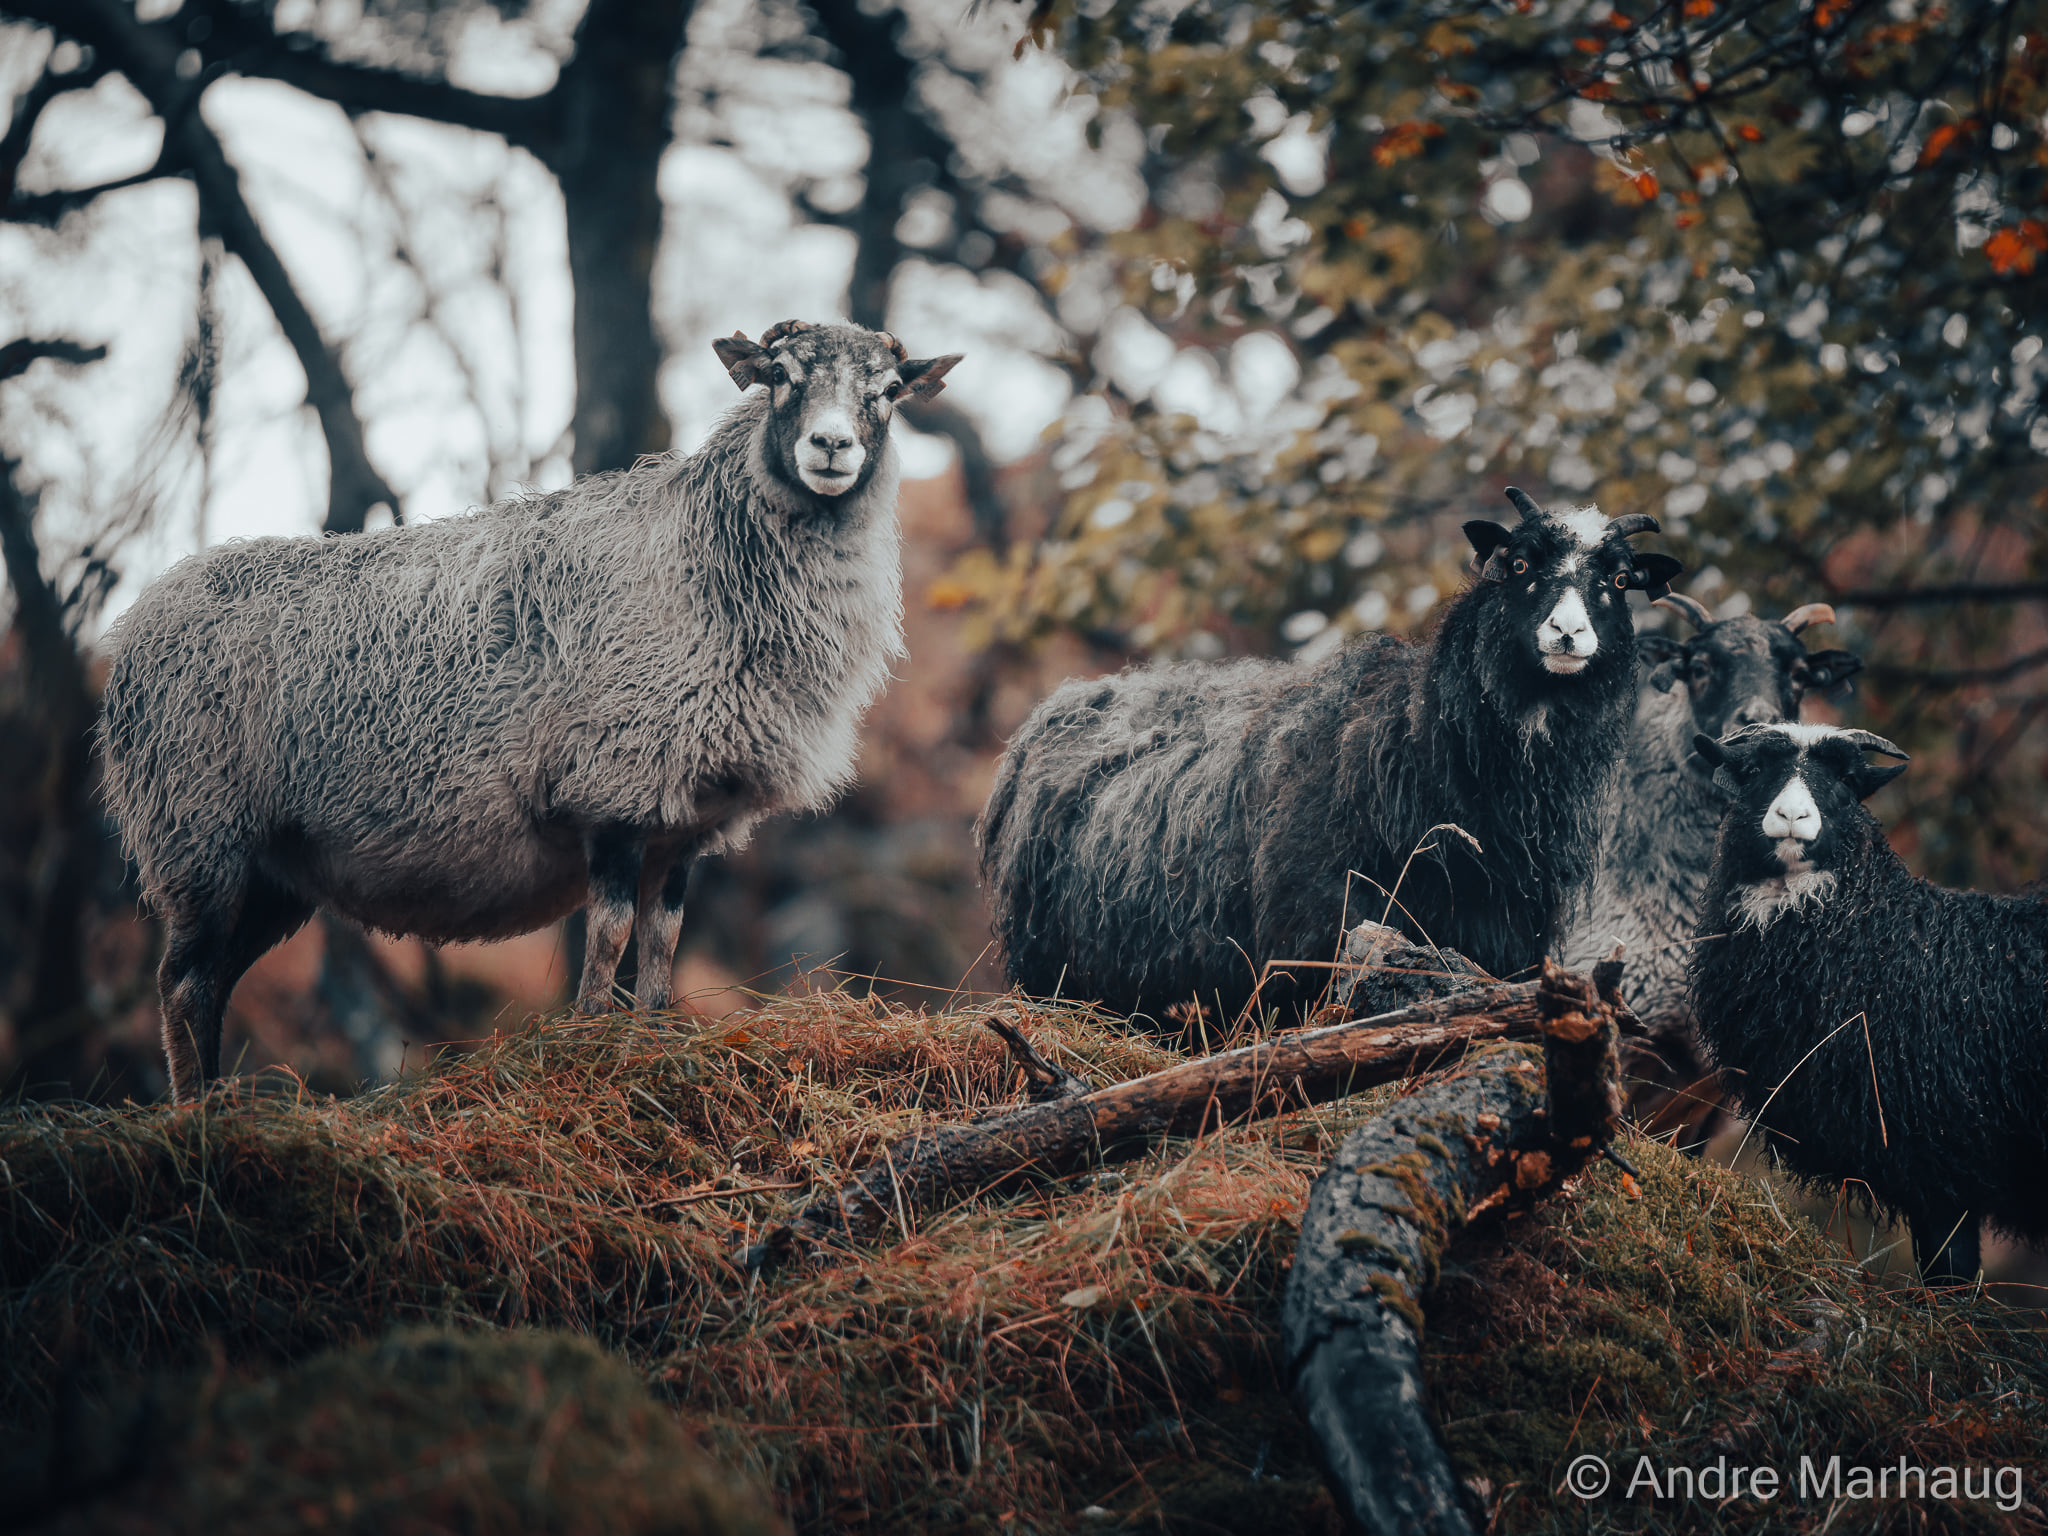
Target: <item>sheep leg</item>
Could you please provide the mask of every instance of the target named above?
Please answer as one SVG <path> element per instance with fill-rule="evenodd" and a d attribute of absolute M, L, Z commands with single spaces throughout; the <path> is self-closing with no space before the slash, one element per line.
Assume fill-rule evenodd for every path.
<path fill-rule="evenodd" d="M 671 1007 L 674 959 L 684 916 L 684 897 L 700 843 L 686 844 L 664 873 L 650 866 L 644 869 L 635 936 L 638 954 L 637 1006 L 644 1011 L 664 1010 Z"/>
<path fill-rule="evenodd" d="M 231 924 L 223 921 L 222 904 L 170 923 L 165 955 L 159 970 L 163 1035 L 175 1103 L 193 1103 L 207 1083 L 219 1078 L 221 1039 L 225 1009 L 237 982 L 257 959 L 301 928 L 314 912 L 312 904 L 257 876 L 244 891 Z"/>
<path fill-rule="evenodd" d="M 614 976 L 633 928 L 645 845 L 643 837 L 628 828 L 608 828 L 592 834 L 588 842 L 589 892 L 586 913 L 587 941 L 577 1011 L 588 1016 L 611 1011 Z"/>
<path fill-rule="evenodd" d="M 219 1076 L 220 1038 L 226 995 L 223 983 L 231 940 L 230 927 L 217 912 L 203 911 L 192 917 L 170 919 L 164 956 L 159 968 L 162 1032 L 174 1103 L 194 1104 L 207 1083 Z"/>
<path fill-rule="evenodd" d="M 1974 1280 L 1981 1267 L 1981 1250 L 1979 1224 L 1973 1213 L 1943 1210 L 1916 1213 L 1908 1219 L 1924 1284 L 1967 1284 Z"/>

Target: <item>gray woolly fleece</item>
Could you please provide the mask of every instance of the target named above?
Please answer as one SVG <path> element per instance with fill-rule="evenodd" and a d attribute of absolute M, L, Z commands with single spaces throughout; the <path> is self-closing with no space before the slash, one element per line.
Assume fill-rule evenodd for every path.
<path fill-rule="evenodd" d="M 1653 1032 L 1685 1035 L 1692 1025 L 1687 963 L 1697 924 L 1699 895 L 1705 888 L 1726 799 L 1704 773 L 1687 767 L 1695 725 L 1691 703 L 1682 687 L 1666 691 L 1641 689 L 1630 749 L 1610 801 L 1605 838 L 1587 912 L 1574 926 L 1564 945 L 1564 964 L 1587 972 L 1619 943 L 1625 946 L 1625 985 L 1632 1007 Z"/>
<path fill-rule="evenodd" d="M 586 833 L 617 822 L 703 838 L 706 852 L 739 847 L 767 813 L 823 807 L 852 776 L 859 722 L 902 650 L 896 453 L 887 446 L 868 484 L 827 505 L 769 474 L 762 452 L 766 392 L 741 400 L 692 456 L 659 455 L 546 495 L 523 495 L 447 520 L 343 538 L 268 538 L 228 545 L 185 560 L 147 590 L 115 628 L 103 726 L 107 795 L 150 902 L 174 924 L 237 909 L 250 890 L 275 890 L 382 930 L 445 941 L 499 937 L 532 930 L 575 909 L 587 897 Z"/>

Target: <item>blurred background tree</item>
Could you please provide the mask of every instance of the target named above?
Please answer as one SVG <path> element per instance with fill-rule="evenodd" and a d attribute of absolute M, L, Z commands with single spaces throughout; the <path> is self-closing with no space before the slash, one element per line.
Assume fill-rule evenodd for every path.
<path fill-rule="evenodd" d="M 1137 649 L 1203 656 L 1272 643 L 1312 658 L 1360 629 L 1417 624 L 1459 580 L 1464 550 L 1448 511 L 1493 503 L 1505 484 L 1657 515 L 1692 572 L 1682 586 L 1724 613 L 1831 600 L 1871 665 L 1858 718 L 1914 749 L 1917 766 L 1884 807 L 1904 851 L 1937 879 L 2009 888 L 2044 872 L 2048 562 L 2048 422 L 2041 401 L 2048 262 L 2048 6 L 2026 0 L 1686 0 L 1621 10 L 1603 0 L 1362 4 L 1057 0 L 1034 11 L 1031 36 L 1075 67 L 1078 87 L 1145 135 L 1151 196 L 1136 225 L 1105 242 L 1134 344 L 1113 360 L 1058 450 L 1068 497 L 1053 541 L 962 568 L 993 633 L 1019 639 L 1071 624 L 1118 631 Z M 1210 377 L 1274 360 L 1288 384 L 1251 420 L 1209 403 Z"/>
<path fill-rule="evenodd" d="M 0 0 L 0 517 L 10 585 L 0 669 L 0 801 L 0 1050 L 17 1080 L 53 1091 L 154 1092 L 152 944 L 97 803 L 85 745 L 105 621 L 172 558 L 230 535 L 375 529 L 697 442 L 733 396 L 707 342 L 790 315 L 845 315 L 970 359 L 907 441 L 911 659 L 869 728 L 860 786 L 831 817 L 769 826 L 749 853 L 705 868 L 685 933 L 685 976 L 722 1007 L 739 981 L 787 985 L 802 957 L 911 986 L 996 985 L 968 836 L 1000 740 L 1058 676 L 1154 655 L 1321 654 L 1362 628 L 1411 629 L 1461 580 L 1460 519 L 1496 513 L 1504 484 L 1659 515 L 1710 608 L 1833 600 L 1872 669 L 1851 716 L 1913 747 L 1917 764 L 1883 807 L 1918 868 L 2001 888 L 2041 873 L 2048 429 L 2040 414 L 2048 4 L 1675 4 L 1629 16 L 1604 4 L 1044 3 L 963 8 L 943 0 Z M 288 1060 L 336 1085 L 391 1071 L 410 1044 L 478 1031 L 504 1006 L 545 1006 L 569 980 L 553 939 L 483 957 L 390 944 L 329 923 L 242 987 L 230 1025 L 255 1061 Z"/>

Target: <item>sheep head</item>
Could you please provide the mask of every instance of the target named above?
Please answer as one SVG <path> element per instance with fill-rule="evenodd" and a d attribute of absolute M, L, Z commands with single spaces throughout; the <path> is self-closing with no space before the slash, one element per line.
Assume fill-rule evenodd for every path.
<path fill-rule="evenodd" d="M 1731 799 L 1722 824 L 1718 854 L 1732 885 L 1765 888 L 1796 901 L 1807 895 L 1824 895 L 1835 871 L 1876 825 L 1859 803 L 1903 772 L 1907 754 L 1893 743 L 1870 732 L 1825 725 L 1781 723 L 1747 726 L 1719 740 L 1701 733 L 1693 739 L 1696 752 L 1714 768 L 1715 782 Z M 1767 903 L 1746 905 L 1760 924 L 1778 908 Z M 1867 750 L 1901 760 L 1881 767 L 1866 762 Z"/>
<path fill-rule="evenodd" d="M 1532 667 L 1557 679 L 1627 663 L 1634 628 L 1625 593 L 1636 589 L 1660 596 L 1683 567 L 1668 554 L 1636 552 L 1627 541 L 1636 534 L 1658 530 L 1655 520 L 1641 513 L 1609 518 L 1593 507 L 1545 511 L 1519 489 L 1506 492 L 1521 518 L 1513 530 L 1491 521 L 1469 521 L 1463 527 L 1474 552 L 1470 566 L 1483 583 L 1498 584 L 1500 620 L 1515 632 L 1510 646 L 1519 649 Z"/>
<path fill-rule="evenodd" d="M 873 475 L 897 402 L 907 395 L 926 401 L 937 396 L 961 355 L 912 360 L 894 336 L 860 327 L 787 320 L 770 327 L 758 344 L 739 333 L 713 342 L 717 357 L 740 390 L 762 383 L 768 390 L 765 457 L 771 473 L 828 501 L 864 486 Z"/>
<path fill-rule="evenodd" d="M 1636 649 L 1650 686 L 1668 694 L 1682 685 L 1691 708 L 1693 731 L 1717 738 L 1748 725 L 1797 720 L 1803 697 L 1817 690 L 1836 700 L 1847 695 L 1864 663 L 1855 653 L 1844 650 L 1810 651 L 1798 635 L 1813 624 L 1834 622 L 1834 610 L 1826 604 L 1806 604 L 1777 622 L 1746 615 L 1717 620 L 1695 599 L 1673 592 L 1655 600 L 1657 606 L 1684 616 L 1697 631 L 1683 640 L 1667 632 L 1640 635 Z"/>

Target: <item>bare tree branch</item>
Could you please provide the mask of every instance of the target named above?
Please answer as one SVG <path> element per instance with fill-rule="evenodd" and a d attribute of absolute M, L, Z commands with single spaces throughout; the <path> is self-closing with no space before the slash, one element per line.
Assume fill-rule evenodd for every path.
<path fill-rule="evenodd" d="M 1916 588 L 1882 589 L 1859 589 L 1834 594 L 1830 600 L 1835 606 L 1852 606 L 1875 610 L 1884 610 L 1948 604 L 2002 603 L 2048 599 L 2048 581 L 1998 584 L 1957 584 Z"/>
<path fill-rule="evenodd" d="M 0 205 L 0 218 L 8 222 L 49 226 L 106 194 L 182 174 L 177 167 L 161 158 L 149 168 L 129 176 L 80 188 L 66 188 L 46 193 L 18 196 Z"/>
<path fill-rule="evenodd" d="M 350 383 L 284 265 L 246 200 L 238 173 L 199 109 L 204 82 L 178 67 L 186 49 L 182 32 L 169 23 L 143 23 L 119 0 L 6 0 L 7 10 L 51 26 L 91 47 L 138 89 L 165 123 L 164 159 L 185 168 L 198 191 L 202 232 L 214 232 L 247 267 L 300 361 L 307 378 L 307 396 L 319 417 L 330 455 L 330 495 L 324 526 L 330 532 L 360 532 L 372 507 L 384 503 L 397 517 L 401 501 L 369 461 Z"/>
<path fill-rule="evenodd" d="M 47 358 L 76 365 L 101 360 L 106 355 L 104 346 L 87 347 L 67 340 L 41 340 L 24 338 L 0 345 L 0 381 L 22 375 L 37 360 Z"/>
<path fill-rule="evenodd" d="M 60 95 L 92 86 L 107 72 L 101 63 L 96 61 L 77 70 L 63 73 L 46 68 L 30 88 L 18 97 L 4 136 L 0 136 L 0 208 L 4 208 L 12 197 L 20 164 L 26 156 L 37 123 L 46 107 Z"/>
<path fill-rule="evenodd" d="M 1883 684 L 1915 684 L 1931 687 L 1954 687 L 1977 683 L 1991 683 L 2005 681 L 2026 671 L 2048 664 L 2048 649 L 2039 649 L 2010 659 L 2002 663 L 1957 669 L 1919 669 L 1879 664 L 1870 666 L 1866 673 L 1872 681 Z"/>

